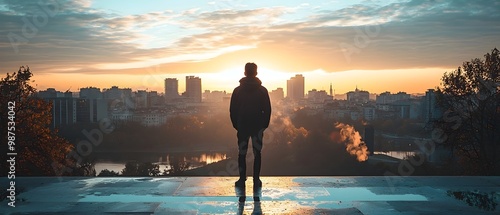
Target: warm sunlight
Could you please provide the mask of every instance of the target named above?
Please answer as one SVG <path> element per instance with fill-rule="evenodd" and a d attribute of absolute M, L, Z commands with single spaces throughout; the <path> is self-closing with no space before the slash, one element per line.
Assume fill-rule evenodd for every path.
<path fill-rule="evenodd" d="M 0 0 L 0 128 L 9 144 L 1 151 L 9 157 L 0 164 L 3 188 L 0 214 L 91 214 L 114 213 L 175 214 L 446 214 L 499 214 L 500 138 L 500 50 L 500 1 L 416 0 L 317 0 L 301 1 L 279 0 L 142 1 L 122 0 Z"/>
<path fill-rule="evenodd" d="M 230 68 L 216 73 L 204 73 L 192 74 L 198 76 L 202 79 L 203 85 L 202 83 L 203 90 L 216 90 L 227 91 L 229 94 L 233 89 L 239 85 L 239 80 L 244 77 L 244 65 Z M 286 88 L 286 80 L 290 78 L 294 74 L 272 70 L 265 68 L 260 67 L 258 62 L 255 63 L 259 66 L 257 76 L 262 82 L 265 87 L 270 91 L 279 87 Z M 179 80 L 179 90 L 184 89 L 182 76 Z M 172 75 L 168 76 L 172 78 Z"/>

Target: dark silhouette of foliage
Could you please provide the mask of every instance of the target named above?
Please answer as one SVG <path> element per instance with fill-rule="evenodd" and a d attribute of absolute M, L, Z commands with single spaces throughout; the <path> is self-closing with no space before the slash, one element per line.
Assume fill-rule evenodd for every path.
<path fill-rule="evenodd" d="M 119 176 L 119 173 L 111 170 L 105 169 L 104 170 L 100 170 L 102 171 L 96 176 L 101 177 L 112 177 Z"/>
<path fill-rule="evenodd" d="M 141 163 L 133 162 L 127 162 L 124 169 L 122 171 L 122 175 L 125 176 L 159 176 L 160 174 L 159 165 L 148 162 Z"/>
<path fill-rule="evenodd" d="M 96 176 L 96 172 L 94 164 L 89 162 L 86 162 L 78 166 L 77 167 L 72 173 L 72 175 L 79 176 L 95 177 Z"/>
<path fill-rule="evenodd" d="M 122 175 L 125 176 L 138 176 L 138 163 L 134 162 L 127 162 L 124 169 L 122 171 Z"/>
<path fill-rule="evenodd" d="M 160 165 L 147 162 L 143 162 L 145 163 L 140 163 L 138 166 L 138 174 L 142 176 L 144 175 L 149 176 L 159 176 L 160 174 L 159 166 Z"/>
<path fill-rule="evenodd" d="M 58 136 L 56 131 L 50 129 L 49 125 L 51 121 L 51 107 L 50 103 L 35 97 L 36 89 L 30 84 L 33 74 L 29 67 L 21 67 L 18 71 L 12 74 L 7 74 L 0 82 L 0 116 L 1 120 L 0 127 L 1 137 L 7 137 L 7 122 L 11 120 L 8 117 L 8 102 L 15 102 L 15 142 L 15 152 L 17 152 L 16 163 L 16 176 L 41 176 L 52 176 L 57 174 L 57 167 L 53 168 L 53 163 L 65 164 L 65 166 L 74 167 L 76 162 L 66 159 L 67 154 L 72 150 L 73 146 L 68 143 L 68 141 Z M 0 162 L 0 166 L 2 170 L 7 169 L 8 162 Z M 0 152 L 5 156 L 7 148 L 5 144 L 5 147 L 1 147 Z M 7 174 L 5 170 L 0 174 Z"/>
<path fill-rule="evenodd" d="M 95 148 L 96 151 L 101 151 L 106 152 L 110 151 L 119 152 L 170 152 L 170 150 L 184 151 L 199 150 L 218 150 L 227 148 L 229 146 L 233 146 L 232 138 L 236 137 L 228 117 L 218 116 L 207 117 L 200 114 L 191 116 L 178 116 L 168 119 L 165 125 L 154 127 L 146 127 L 138 123 L 132 122 L 117 125 L 115 130 L 104 138 L 102 144 Z M 81 134 L 81 129 L 86 128 L 91 125 L 79 125 L 75 124 L 62 129 L 62 135 L 71 140 L 76 142 L 86 137 Z"/>
<path fill-rule="evenodd" d="M 494 192 L 490 193 L 485 193 L 466 191 L 449 191 L 451 190 L 447 191 L 447 195 L 453 197 L 457 199 L 465 202 L 470 206 L 476 207 L 483 210 L 488 211 L 495 211 L 496 207 L 498 203 L 495 196 L 496 195 Z"/>
<path fill-rule="evenodd" d="M 439 104 L 445 111 L 443 118 L 435 123 L 436 127 L 441 130 L 444 135 L 440 135 L 438 143 L 442 142 L 446 146 L 453 149 L 459 164 L 464 170 L 466 174 L 500 175 L 500 92 L 500 58 L 498 49 L 494 48 L 492 52 L 485 55 L 485 59 L 473 59 L 467 62 L 464 62 L 462 66 L 451 72 L 446 73 L 442 78 L 441 87 L 438 88 L 438 100 Z"/>
<path fill-rule="evenodd" d="M 166 175 L 175 175 L 180 173 L 189 169 L 190 165 L 190 163 L 185 161 L 183 158 L 184 157 L 172 157 L 169 164 L 170 168 L 168 169 L 169 170 L 165 169 L 163 174 Z"/>

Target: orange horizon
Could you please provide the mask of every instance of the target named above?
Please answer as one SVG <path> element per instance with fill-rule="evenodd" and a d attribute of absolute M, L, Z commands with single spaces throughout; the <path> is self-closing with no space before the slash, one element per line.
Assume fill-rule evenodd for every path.
<path fill-rule="evenodd" d="M 274 90 L 278 88 L 283 88 L 286 95 L 286 80 L 292 77 L 296 74 L 302 74 L 305 78 L 305 93 L 313 89 L 329 91 L 330 83 L 331 83 L 336 94 L 343 94 L 357 88 L 377 94 L 388 91 L 394 93 L 401 91 L 411 94 L 423 93 L 428 89 L 433 89 L 440 85 L 442 75 L 446 72 L 452 71 L 449 69 L 438 68 L 416 69 L 384 70 L 355 70 L 339 72 L 325 72 L 321 70 L 301 73 L 279 72 L 265 68 L 259 66 L 259 72 L 258 76 L 262 81 L 264 86 L 270 91 Z M 34 85 L 37 90 L 45 90 L 48 88 L 54 88 L 59 91 L 65 91 L 69 89 L 73 92 L 77 92 L 79 88 L 90 87 L 96 87 L 102 90 L 113 86 L 117 86 L 121 88 L 130 88 L 134 91 L 140 90 L 157 91 L 164 94 L 164 78 L 177 78 L 179 81 L 179 92 L 182 93 L 185 89 L 185 76 L 193 75 L 202 78 L 202 90 L 219 91 L 225 91 L 230 94 L 234 88 L 239 85 L 238 80 L 243 77 L 243 72 L 241 69 L 233 68 L 216 73 L 191 73 L 165 74 L 160 71 L 152 71 L 145 75 L 109 74 L 50 74 L 42 73 L 37 75 L 36 70 L 32 79 L 35 80 Z"/>

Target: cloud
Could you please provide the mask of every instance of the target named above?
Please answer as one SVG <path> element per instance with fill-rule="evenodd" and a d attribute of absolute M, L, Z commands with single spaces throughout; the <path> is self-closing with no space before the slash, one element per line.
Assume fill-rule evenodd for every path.
<path fill-rule="evenodd" d="M 224 53 L 237 51 L 238 50 L 250 49 L 254 47 L 240 46 L 231 46 L 225 48 L 214 50 L 214 52 L 199 53 L 193 54 L 176 55 L 171 57 L 167 57 L 155 59 L 148 59 L 135 62 L 125 63 L 110 63 L 98 64 L 94 66 L 94 68 L 104 70 L 126 69 L 137 68 L 142 68 L 149 67 L 161 64 L 169 63 L 173 63 L 187 61 L 203 61 L 220 55 Z"/>
<path fill-rule="evenodd" d="M 432 67 L 453 68 L 472 58 L 481 56 L 500 44 L 497 38 L 500 32 L 500 3 L 489 1 L 469 1 L 417 0 L 381 5 L 374 3 L 353 5 L 339 9 L 322 8 L 318 10 L 312 9 L 318 5 L 300 5 L 296 7 L 273 6 L 262 8 L 218 7 L 212 10 L 197 8 L 181 11 L 160 11 L 124 16 L 91 8 L 91 1 L 47 1 L 41 6 L 37 0 L 0 0 L 0 25 L 6 34 L 0 36 L 0 63 L 2 67 L 12 69 L 24 64 L 35 65 L 41 72 L 84 72 L 115 73 L 119 69 L 123 72 L 138 73 L 138 70 L 127 69 L 159 64 L 170 71 L 203 72 L 213 72 L 235 62 L 245 61 L 249 58 L 257 62 L 263 62 L 281 71 L 299 72 L 320 69 L 330 72 L 360 69 L 368 70 L 379 69 L 424 68 Z M 43 5 L 52 8 L 56 5 L 59 9 L 54 16 L 49 16 L 45 25 L 37 27 L 33 37 L 27 37 L 25 33 L 31 29 L 24 27 L 33 23 L 33 17 L 44 12 Z M 17 46 L 17 53 L 13 47 L 12 34 L 22 39 Z"/>
<path fill-rule="evenodd" d="M 322 60 L 307 59 L 319 64 L 315 68 L 310 64 L 308 71 L 319 67 L 329 71 L 340 71 L 358 69 L 386 69 L 435 67 L 452 68 L 474 57 L 479 57 L 500 43 L 496 38 L 500 31 L 498 11 L 498 2 L 490 9 L 491 2 L 463 1 L 459 3 L 443 1 L 411 1 L 407 3 L 395 3 L 380 7 L 371 5 L 356 5 L 341 10 L 321 11 L 297 26 L 294 30 L 284 31 L 275 31 L 265 35 L 267 41 L 275 41 L 275 44 L 280 43 L 279 47 L 285 47 L 289 53 L 295 53 L 304 56 L 323 56 Z"/>
<path fill-rule="evenodd" d="M 127 32 L 114 30 L 109 25 L 105 25 L 103 21 L 107 19 L 107 14 L 96 12 L 81 12 L 81 4 L 70 1 L 46 1 L 48 4 L 40 4 L 36 1 L 3 1 L 10 11 L 0 13 L 0 25 L 6 27 L 2 30 L 9 33 L 0 37 L 0 56 L 5 67 L 17 66 L 27 64 L 35 65 L 39 68 L 84 67 L 91 62 L 104 62 L 104 55 L 108 60 L 129 60 L 119 54 L 135 51 L 134 46 L 121 41 L 133 40 L 134 36 Z M 21 11 L 29 10 L 31 14 L 25 14 Z M 44 8 L 50 8 L 48 14 Z"/>

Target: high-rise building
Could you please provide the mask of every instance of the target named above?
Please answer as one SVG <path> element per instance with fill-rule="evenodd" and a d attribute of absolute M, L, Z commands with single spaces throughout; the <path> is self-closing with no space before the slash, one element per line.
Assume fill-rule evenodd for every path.
<path fill-rule="evenodd" d="M 406 101 L 410 100 L 410 94 L 408 94 L 405 92 L 399 92 L 396 94 L 392 94 L 389 92 L 384 92 L 377 96 L 376 97 L 376 103 L 379 104 L 389 104 L 400 101 Z"/>
<path fill-rule="evenodd" d="M 168 100 L 174 99 L 179 97 L 178 84 L 178 80 L 175 78 L 166 78 L 165 81 L 165 99 Z"/>
<path fill-rule="evenodd" d="M 129 88 L 119 88 L 116 86 L 112 86 L 111 88 L 103 90 L 103 97 L 106 99 L 114 100 L 117 99 L 121 100 L 125 99 L 129 99 L 129 101 L 132 97 L 132 90 Z"/>
<path fill-rule="evenodd" d="M 52 115 L 51 128 L 56 128 L 70 125 L 76 123 L 97 123 L 102 119 L 108 117 L 108 110 L 107 101 L 103 99 L 90 99 L 82 98 L 60 97 L 54 97 L 50 98 L 42 98 L 51 104 L 51 113 Z"/>
<path fill-rule="evenodd" d="M 89 87 L 85 88 L 80 88 L 79 96 L 80 98 L 91 99 L 102 99 L 103 97 L 103 95 L 99 88 L 93 87 Z"/>
<path fill-rule="evenodd" d="M 442 117 L 442 113 L 437 104 L 436 97 L 436 93 L 433 89 L 429 89 L 423 98 L 423 116 L 425 120 L 426 123 L 431 122 Z"/>
<path fill-rule="evenodd" d="M 76 103 L 76 99 L 74 98 L 46 98 L 45 100 L 51 103 L 52 107 L 51 112 L 52 115 L 51 128 L 57 128 L 63 126 L 67 126 L 76 123 L 77 121 L 76 111 L 77 111 Z"/>
<path fill-rule="evenodd" d="M 351 102 L 352 103 L 366 103 L 369 101 L 369 97 L 370 95 L 368 91 L 360 90 L 356 87 L 355 91 L 351 91 L 347 93 L 347 101 Z"/>
<path fill-rule="evenodd" d="M 204 101 L 206 102 L 219 103 L 223 101 L 224 97 L 227 97 L 227 95 L 226 91 L 215 91 L 205 90 L 203 97 L 204 97 Z"/>
<path fill-rule="evenodd" d="M 129 88 L 119 88 L 116 86 L 112 86 L 111 88 L 107 89 L 103 89 L 103 92 L 102 92 L 104 99 L 108 100 L 109 103 L 110 101 L 110 108 L 111 110 L 120 109 L 135 109 L 136 104 L 133 100 L 132 95 L 132 90 Z"/>
<path fill-rule="evenodd" d="M 64 92 L 57 91 L 53 88 L 49 88 L 46 90 L 42 91 L 38 91 L 37 93 L 37 97 L 40 98 L 44 99 L 51 98 L 70 98 L 72 97 L 72 93 L 69 90 L 63 93 Z"/>
<path fill-rule="evenodd" d="M 201 80 L 199 77 L 191 76 L 186 76 L 186 89 L 185 96 L 194 102 L 201 102 L 202 100 L 202 91 Z"/>
<path fill-rule="evenodd" d="M 153 107 L 162 106 L 160 105 L 164 104 L 164 100 L 162 100 L 163 96 L 159 95 L 157 91 L 150 91 L 149 93 L 148 91 L 147 99 L 148 103 L 148 107 Z"/>
<path fill-rule="evenodd" d="M 278 88 L 274 90 L 273 90 L 269 93 L 270 97 L 271 100 L 274 101 L 278 101 L 283 99 L 284 97 L 284 93 L 283 88 Z"/>
<path fill-rule="evenodd" d="M 331 96 L 329 96 L 325 90 L 319 90 L 313 89 L 309 91 L 308 92 L 308 100 L 311 102 L 318 102 L 322 103 L 329 100 L 332 100 Z"/>
<path fill-rule="evenodd" d="M 304 98 L 305 86 L 305 82 L 304 77 L 300 74 L 299 74 L 294 77 L 293 77 L 289 80 L 287 80 L 287 98 L 294 100 L 299 100 Z"/>
<path fill-rule="evenodd" d="M 136 108 L 145 108 L 149 107 L 148 104 L 148 92 L 145 90 L 139 90 L 135 93 L 135 97 L 134 99 Z"/>
<path fill-rule="evenodd" d="M 87 123 L 96 123 L 100 121 L 101 119 L 109 117 L 108 116 L 108 108 L 107 101 L 103 99 L 75 99 L 76 109 L 76 122 Z"/>

